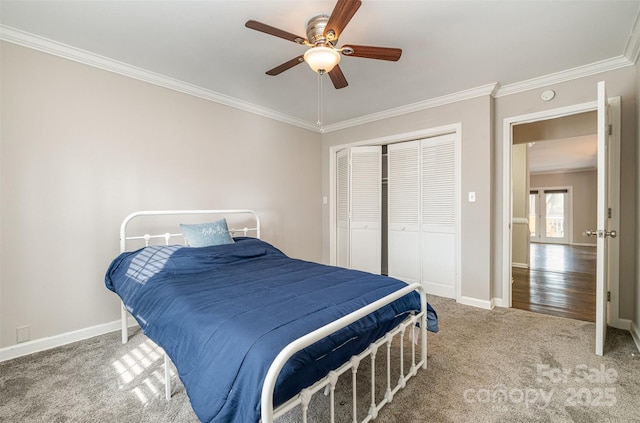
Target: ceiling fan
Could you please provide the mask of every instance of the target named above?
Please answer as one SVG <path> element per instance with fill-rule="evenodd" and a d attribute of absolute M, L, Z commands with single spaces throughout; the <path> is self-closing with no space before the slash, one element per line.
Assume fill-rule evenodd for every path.
<path fill-rule="evenodd" d="M 266 72 L 267 75 L 275 76 L 301 63 L 306 61 L 312 69 L 320 74 L 328 73 L 335 88 L 338 89 L 346 87 L 348 84 L 345 77 L 338 64 L 341 55 L 391 61 L 398 61 L 402 53 L 401 49 L 395 48 L 355 45 L 347 45 L 337 48 L 338 39 L 344 29 L 361 5 L 361 0 L 338 0 L 330 16 L 324 15 L 319 15 L 310 19 L 307 24 L 307 39 L 288 32 L 254 20 L 247 21 L 245 25 L 248 28 L 311 47 L 304 54 L 296 57 Z"/>

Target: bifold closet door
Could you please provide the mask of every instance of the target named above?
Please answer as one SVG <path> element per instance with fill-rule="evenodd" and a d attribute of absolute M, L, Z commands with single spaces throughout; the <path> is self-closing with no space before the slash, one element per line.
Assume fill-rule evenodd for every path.
<path fill-rule="evenodd" d="M 388 173 L 388 275 L 410 283 L 419 281 L 424 285 L 428 293 L 452 298 L 456 298 L 457 250 L 457 182 L 456 135 L 452 134 L 420 140 L 387 145 Z"/>
<path fill-rule="evenodd" d="M 365 146 L 361 147 L 352 147 L 337 153 L 337 265 L 378 274 L 381 270 L 381 226 L 382 188 L 382 151 L 381 146 Z"/>
<path fill-rule="evenodd" d="M 420 281 L 421 274 L 420 215 L 420 141 L 414 141 L 387 145 L 388 199 L 388 275 L 411 283 Z"/>
<path fill-rule="evenodd" d="M 421 162 L 422 166 L 421 185 L 421 221 L 422 255 L 422 281 L 428 293 L 451 298 L 456 298 L 456 274 L 457 270 L 456 257 L 456 215 L 457 211 L 456 154 L 455 135 L 451 134 L 422 140 L 421 145 Z"/>

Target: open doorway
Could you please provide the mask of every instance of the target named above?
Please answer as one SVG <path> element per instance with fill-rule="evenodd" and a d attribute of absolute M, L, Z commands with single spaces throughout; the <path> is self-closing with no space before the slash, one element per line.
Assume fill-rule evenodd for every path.
<path fill-rule="evenodd" d="M 596 225 L 597 187 L 597 114 L 594 110 L 566 116 L 513 125 L 512 172 L 513 229 L 512 234 L 512 307 L 536 312 L 588 321 L 595 321 L 596 303 L 596 239 L 587 235 Z"/>
<path fill-rule="evenodd" d="M 619 314 L 619 244 L 616 238 L 620 220 L 620 97 L 607 98 L 605 81 L 597 83 L 597 101 L 579 104 L 507 118 L 503 119 L 503 217 L 503 277 L 502 304 L 508 307 L 512 307 L 512 252 L 512 234 L 516 228 L 513 210 L 513 163 L 518 157 L 511 158 L 515 146 L 513 142 L 513 129 L 521 124 L 531 123 L 574 115 L 595 110 L 597 111 L 597 228 L 588 232 L 597 235 L 596 248 L 596 283 L 595 354 L 602 355 L 605 341 L 607 324 L 618 328 L 623 324 Z"/>

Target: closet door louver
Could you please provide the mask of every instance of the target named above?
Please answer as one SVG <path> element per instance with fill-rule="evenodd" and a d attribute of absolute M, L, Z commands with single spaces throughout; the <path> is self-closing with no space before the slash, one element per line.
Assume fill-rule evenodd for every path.
<path fill-rule="evenodd" d="M 422 281 L 428 292 L 436 295 L 455 298 L 456 294 L 456 226 L 457 214 L 456 199 L 458 195 L 456 187 L 456 153 L 455 134 L 421 140 L 421 159 L 422 165 L 421 186 L 421 206 Z"/>
<path fill-rule="evenodd" d="M 420 281 L 420 205 L 420 141 L 411 141 L 387 146 L 388 192 L 388 275 L 401 279 L 409 283 Z"/>
<path fill-rule="evenodd" d="M 440 139 L 436 141 L 424 140 L 421 147 L 422 161 L 422 224 L 427 226 L 455 228 L 455 205 L 455 182 L 455 149 L 454 140 Z"/>
<path fill-rule="evenodd" d="M 336 200 L 337 204 L 337 224 L 336 241 L 337 253 L 336 262 L 337 266 L 349 268 L 349 253 L 350 249 L 349 238 L 349 198 L 350 194 L 349 189 L 350 184 L 349 177 L 349 157 L 348 150 L 342 150 L 337 153 L 337 196 Z"/>
<path fill-rule="evenodd" d="M 381 146 L 368 146 L 364 147 L 353 147 L 337 152 L 337 264 L 339 266 L 380 274 L 381 265 L 381 251 L 382 163 Z"/>

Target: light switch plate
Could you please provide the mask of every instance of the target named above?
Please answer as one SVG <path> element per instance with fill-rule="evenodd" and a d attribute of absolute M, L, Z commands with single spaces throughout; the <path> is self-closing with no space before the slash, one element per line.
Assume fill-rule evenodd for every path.
<path fill-rule="evenodd" d="M 471 202 L 476 202 L 476 193 L 474 192 L 469 192 L 468 195 L 468 201 Z"/>

